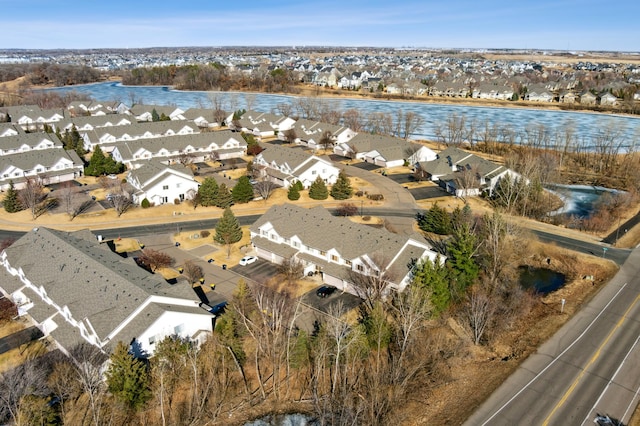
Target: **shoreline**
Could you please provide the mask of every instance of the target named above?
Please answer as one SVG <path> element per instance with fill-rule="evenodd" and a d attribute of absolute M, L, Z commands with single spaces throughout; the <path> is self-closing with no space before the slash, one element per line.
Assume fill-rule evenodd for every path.
<path fill-rule="evenodd" d="M 591 114 L 601 116 L 607 116 L 640 119 L 640 115 L 614 111 L 602 111 L 578 108 L 574 109 L 561 107 L 557 104 L 547 103 L 524 104 L 524 101 L 512 101 L 484 100 L 469 98 L 414 97 L 402 98 L 394 96 L 376 96 L 368 94 L 357 94 L 347 91 L 343 94 L 336 93 L 337 89 L 325 89 L 314 86 L 301 86 L 299 93 L 287 92 L 262 92 L 237 90 L 229 91 L 205 90 L 187 90 L 177 89 L 169 85 L 126 85 L 122 83 L 122 79 L 112 79 L 79 85 L 61 86 L 46 85 L 40 86 L 32 86 L 28 89 L 35 90 L 68 89 L 76 87 L 110 83 L 115 83 L 125 87 L 150 87 L 165 88 L 171 91 L 185 93 L 209 93 L 255 95 L 272 95 L 292 98 L 325 99 L 343 99 L 357 101 L 372 101 L 394 103 L 401 102 L 405 103 L 428 104 L 447 106 L 461 106 L 475 108 L 516 109 L 538 111 L 546 111 Z"/>

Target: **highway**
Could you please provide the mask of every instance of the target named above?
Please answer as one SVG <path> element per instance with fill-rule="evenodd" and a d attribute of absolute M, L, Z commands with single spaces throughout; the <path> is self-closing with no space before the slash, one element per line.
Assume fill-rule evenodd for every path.
<path fill-rule="evenodd" d="M 597 294 L 591 302 L 579 312 L 520 366 L 467 421 L 465 425 L 513 425 L 517 424 L 556 425 L 562 424 L 579 425 L 592 424 L 596 413 L 605 413 L 626 423 L 629 419 L 638 402 L 640 387 L 640 378 L 637 367 L 640 363 L 640 249 L 635 249 L 611 282 Z"/>

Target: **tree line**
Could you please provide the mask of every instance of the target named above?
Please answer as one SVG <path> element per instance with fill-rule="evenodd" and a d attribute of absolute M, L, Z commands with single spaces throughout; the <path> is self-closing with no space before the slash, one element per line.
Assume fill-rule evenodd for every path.
<path fill-rule="evenodd" d="M 160 67 L 140 68 L 124 71 L 121 76 L 124 85 L 169 85 L 181 90 L 225 91 L 238 90 L 273 92 L 283 92 L 294 93 L 296 81 L 292 72 L 285 68 L 278 68 L 270 70 L 265 68 L 254 70 L 248 75 L 240 70 L 231 70 L 226 66 L 219 63 L 178 66 L 173 65 Z"/>

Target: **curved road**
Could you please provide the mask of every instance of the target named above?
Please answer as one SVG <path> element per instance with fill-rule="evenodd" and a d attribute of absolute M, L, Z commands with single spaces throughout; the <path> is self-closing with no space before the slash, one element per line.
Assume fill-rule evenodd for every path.
<path fill-rule="evenodd" d="M 637 368 L 640 362 L 640 249 L 635 249 L 611 282 L 597 294 L 589 304 L 581 310 L 517 369 L 467 421 L 465 425 L 505 425 L 526 424 L 549 425 L 563 424 L 578 425 L 592 424 L 596 413 L 605 413 L 626 423 L 637 405 L 640 389 L 640 375 Z"/>

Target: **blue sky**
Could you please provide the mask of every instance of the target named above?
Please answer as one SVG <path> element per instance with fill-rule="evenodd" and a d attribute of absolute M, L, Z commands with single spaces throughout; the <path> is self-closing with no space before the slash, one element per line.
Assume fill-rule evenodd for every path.
<path fill-rule="evenodd" d="M 436 47 L 441 48 L 528 48 L 572 50 L 640 51 L 640 0 L 609 1 L 595 0 L 396 0 L 323 0 L 310 2 L 303 0 L 188 0 L 184 1 L 110 0 L 0 0 L 0 48 L 29 48 L 33 49 L 180 46 L 320 46 Z"/>

